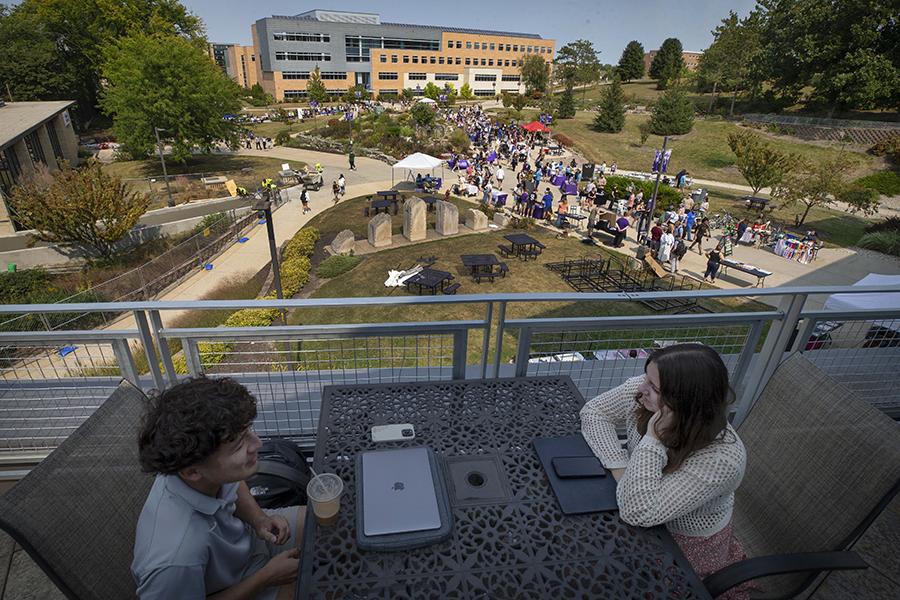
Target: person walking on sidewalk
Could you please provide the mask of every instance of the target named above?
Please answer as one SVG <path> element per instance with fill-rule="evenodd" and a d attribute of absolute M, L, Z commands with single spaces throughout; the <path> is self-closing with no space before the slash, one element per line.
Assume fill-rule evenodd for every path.
<path fill-rule="evenodd" d="M 695 245 L 698 246 L 698 254 L 702 255 L 703 251 L 702 242 L 704 237 L 709 237 L 709 217 L 703 217 L 697 228 L 697 235 L 696 237 L 688 249 L 689 250 L 693 249 Z"/>
<path fill-rule="evenodd" d="M 340 191 L 340 195 L 342 198 L 345 194 L 345 190 L 346 182 L 343 174 L 340 174 L 338 179 L 337 181 Z"/>
<path fill-rule="evenodd" d="M 336 180 L 333 180 L 332 186 L 333 198 L 333 203 L 336 204 L 340 201 L 340 189 L 339 185 Z"/>
<path fill-rule="evenodd" d="M 355 154 L 353 149 L 351 145 L 348 156 L 349 166 L 350 170 L 354 171 L 356 170 L 355 161 Z"/>
<path fill-rule="evenodd" d="M 704 281 L 709 277 L 712 283 L 715 283 L 717 274 L 720 267 L 721 259 L 721 254 L 722 244 L 720 243 L 713 249 L 707 251 L 708 260 L 706 270 L 704 276 Z"/>
<path fill-rule="evenodd" d="M 309 202 L 309 192 L 307 188 L 303 187 L 300 197 L 301 202 L 302 206 L 302 211 L 304 214 L 310 211 Z"/>

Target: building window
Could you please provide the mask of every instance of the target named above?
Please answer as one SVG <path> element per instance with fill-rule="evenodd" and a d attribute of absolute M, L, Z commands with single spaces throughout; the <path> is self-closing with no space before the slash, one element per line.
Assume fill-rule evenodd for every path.
<path fill-rule="evenodd" d="M 519 82 L 520 80 L 520 76 L 518 75 L 507 75 L 505 74 L 501 76 L 501 81 L 506 82 Z"/>
<path fill-rule="evenodd" d="M 293 33 L 281 32 L 273 34 L 273 39 L 277 41 L 288 41 L 311 42 L 330 42 L 330 34 L 304 33 Z"/>
<path fill-rule="evenodd" d="M 407 55 L 403 55 L 403 62 L 404 64 L 408 64 L 409 62 L 409 56 Z"/>
<path fill-rule="evenodd" d="M 448 49 L 452 49 L 454 46 L 454 42 L 452 41 L 448 41 L 447 45 Z"/>
<path fill-rule="evenodd" d="M 423 64 L 427 64 L 428 62 L 428 57 L 426 56 L 421 56 L 421 63 Z"/>
<path fill-rule="evenodd" d="M 436 81 L 458 81 L 459 75 L 452 73 L 436 73 L 434 77 Z"/>
<path fill-rule="evenodd" d="M 419 60 L 418 59 L 419 57 L 415 55 L 413 56 L 412 57 L 412 63 L 417 64 L 418 64 Z"/>
<path fill-rule="evenodd" d="M 381 63 L 386 63 L 387 61 L 387 56 L 383 54 L 379 56 L 379 58 Z"/>
<path fill-rule="evenodd" d="M 377 74 L 379 80 L 398 80 L 398 72 L 381 72 Z"/>
<path fill-rule="evenodd" d="M 509 44 L 505 44 L 505 51 L 509 52 L 510 50 L 511 52 L 511 45 Z"/>
<path fill-rule="evenodd" d="M 540 53 L 544 53 L 546 52 L 546 48 L 544 47 L 540 47 L 539 53 L 540 51 Z"/>
<path fill-rule="evenodd" d="M 518 52 L 519 50 L 518 51 L 519 46 L 514 44 L 513 47 L 513 52 Z"/>
<path fill-rule="evenodd" d="M 398 55 L 391 55 L 391 62 L 394 63 L 398 63 Z"/>
<path fill-rule="evenodd" d="M 528 45 L 527 52 L 529 53 L 533 53 L 533 46 Z"/>
<path fill-rule="evenodd" d="M 331 61 L 331 53 L 292 52 L 276 52 L 275 55 L 276 60 L 299 61 L 317 61 L 326 62 Z"/>
<path fill-rule="evenodd" d="M 488 59 L 488 66 L 494 66 L 494 60 L 492 59 Z"/>
<path fill-rule="evenodd" d="M 438 64 L 442 65 L 445 64 L 444 59 L 444 57 L 439 57 L 438 60 Z"/>
<path fill-rule="evenodd" d="M 293 99 L 297 99 L 304 98 L 308 95 L 306 90 L 284 90 L 284 96 L 286 100 Z"/>
<path fill-rule="evenodd" d="M 474 90 L 474 95 L 477 96 L 495 96 L 496 94 L 495 90 L 491 89 L 478 89 Z"/>
<path fill-rule="evenodd" d="M 432 64 L 436 64 L 436 58 L 435 56 L 431 56 L 430 58 L 429 56 L 429 63 Z"/>
<path fill-rule="evenodd" d="M 496 82 L 496 75 L 490 74 L 475 74 L 474 81 L 479 82 Z"/>
<path fill-rule="evenodd" d="M 46 159 L 36 130 L 33 132 L 25 136 L 24 139 L 27 149 L 33 163 L 38 163 L 38 162 L 46 164 Z"/>
<path fill-rule="evenodd" d="M 474 48 L 475 50 L 479 50 L 480 48 L 480 43 L 478 42 L 474 42 Z"/>
<path fill-rule="evenodd" d="M 282 71 L 282 80 L 308 80 L 310 76 L 310 71 Z"/>
<path fill-rule="evenodd" d="M 5 194 L 9 194 L 18 181 L 21 175 L 21 168 L 13 148 L 10 147 L 4 150 L 0 150 L 0 188 Z"/>
<path fill-rule="evenodd" d="M 460 65 L 461 63 L 461 58 L 459 57 L 455 57 L 455 63 L 456 65 Z"/>
<path fill-rule="evenodd" d="M 509 67 L 510 65 L 510 61 L 509 59 L 505 59 L 504 64 L 504 66 Z"/>
<path fill-rule="evenodd" d="M 466 44 L 466 48 L 468 49 L 472 49 L 472 42 L 467 41 Z"/>
<path fill-rule="evenodd" d="M 489 47 L 491 51 L 494 51 L 495 49 L 495 43 L 490 43 Z"/>
<path fill-rule="evenodd" d="M 461 41 L 456 41 L 455 46 L 456 49 L 461 49 L 462 45 L 461 46 Z"/>
<path fill-rule="evenodd" d="M 482 66 L 486 66 L 486 60 L 485 58 L 481 58 L 481 64 Z"/>
<path fill-rule="evenodd" d="M 421 80 L 423 81 L 427 79 L 426 73 L 409 73 L 408 76 L 409 80 Z"/>
<path fill-rule="evenodd" d="M 466 66 L 470 65 L 470 58 L 466 57 L 465 60 L 465 64 Z"/>
<path fill-rule="evenodd" d="M 47 131 L 51 144 L 54 156 L 58 159 L 64 159 L 64 156 L 62 152 L 58 137 L 57 136 L 56 130 L 52 123 L 48 123 L 46 126 Z"/>
<path fill-rule="evenodd" d="M 321 80 L 347 80 L 347 72 L 329 72 L 321 72 Z"/>

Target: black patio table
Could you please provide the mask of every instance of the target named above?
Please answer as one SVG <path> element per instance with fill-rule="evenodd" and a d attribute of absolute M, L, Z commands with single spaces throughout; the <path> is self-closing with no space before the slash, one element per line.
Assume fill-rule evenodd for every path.
<path fill-rule="evenodd" d="M 328 529 L 317 525 L 311 509 L 307 514 L 296 595 L 298 600 L 351 599 L 503 599 L 578 598 L 707 600 L 711 598 L 664 526 L 647 529 L 628 526 L 613 512 L 564 516 L 532 445 L 533 438 L 571 435 L 580 432 L 579 411 L 585 401 L 568 376 L 330 386 L 324 387 L 315 453 L 315 471 L 336 473 L 346 484 L 337 523 Z M 427 445 L 439 456 L 448 484 L 474 470 L 484 475 L 490 491 L 477 499 L 459 500 L 449 484 L 454 526 L 449 540 L 417 549 L 391 552 L 360 551 L 356 544 L 356 455 L 369 450 Z M 407 442 L 372 443 L 369 428 L 392 423 L 413 423 L 417 438 Z"/>
<path fill-rule="evenodd" d="M 474 277 L 480 273 L 492 273 L 495 265 L 499 265 L 500 262 L 494 254 L 478 254 L 474 255 L 460 255 L 463 265 L 471 269 L 471 273 Z"/>
<path fill-rule="evenodd" d="M 384 209 L 385 213 L 388 213 L 390 208 L 394 205 L 393 201 L 386 199 L 379 199 L 371 202 L 371 207 L 376 215 L 382 209 Z"/>
<path fill-rule="evenodd" d="M 399 192 L 391 190 L 385 191 L 377 191 L 376 194 L 380 197 L 386 199 L 391 199 L 397 201 L 399 197 Z"/>
<path fill-rule="evenodd" d="M 432 211 L 435 209 L 436 202 L 440 199 L 434 196 L 425 196 L 420 198 L 427 204 L 427 210 Z"/>
<path fill-rule="evenodd" d="M 508 234 L 503 237 L 512 244 L 513 248 L 514 254 L 519 255 L 524 250 L 533 250 L 537 249 L 539 254 L 541 250 L 546 249 L 546 246 L 534 238 L 529 235 L 520 233 L 521 234 Z"/>
<path fill-rule="evenodd" d="M 449 272 L 428 268 L 426 268 L 405 281 L 408 291 L 412 285 L 417 285 L 420 295 L 423 289 L 429 289 L 433 295 L 437 293 L 439 286 L 442 291 L 445 282 L 452 279 L 453 275 Z"/>

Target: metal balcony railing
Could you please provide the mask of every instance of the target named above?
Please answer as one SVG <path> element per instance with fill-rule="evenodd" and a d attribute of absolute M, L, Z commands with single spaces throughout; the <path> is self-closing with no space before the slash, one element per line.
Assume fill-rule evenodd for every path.
<path fill-rule="evenodd" d="M 315 435 L 322 387 L 333 384 L 486 378 L 519 375 L 569 374 L 585 397 L 591 397 L 643 371 L 646 356 L 652 349 L 678 342 L 700 342 L 717 349 L 729 367 L 737 399 L 732 411 L 735 422 L 741 421 L 787 351 L 803 351 L 816 365 L 897 419 L 900 414 L 900 287 L 858 287 L 788 288 L 629 293 L 554 293 L 284 300 L 137 302 L 1 306 L 0 321 L 5 314 L 131 314 L 134 323 L 127 329 L 0 332 L 0 454 L 51 450 L 83 421 L 124 378 L 149 391 L 167 386 L 187 375 L 231 375 L 246 385 L 259 400 L 258 432 L 309 440 Z M 164 315 L 173 311 L 238 310 L 244 308 L 277 308 L 289 310 L 360 309 L 371 322 L 259 327 L 166 328 Z M 690 298 L 726 301 L 737 299 L 764 299 L 747 312 L 727 311 L 708 314 L 637 314 L 637 302 Z M 482 307 L 483 319 L 379 323 L 383 307 L 449 305 Z M 803 308 L 810 294 L 890 293 L 898 298 L 895 309 L 830 312 Z M 577 317 L 508 318 L 521 303 L 566 304 Z M 590 316 L 592 312 L 612 313 L 617 316 Z M 616 310 L 596 309 L 609 304 Z"/>

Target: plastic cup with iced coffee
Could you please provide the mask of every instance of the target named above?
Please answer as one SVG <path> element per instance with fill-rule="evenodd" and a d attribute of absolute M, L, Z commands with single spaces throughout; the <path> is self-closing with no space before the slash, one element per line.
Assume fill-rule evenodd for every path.
<path fill-rule="evenodd" d="M 331 473 L 323 473 L 314 476 L 307 485 L 307 495 L 319 525 L 328 527 L 335 525 L 340 509 L 340 503 L 344 485 L 340 477 Z"/>

